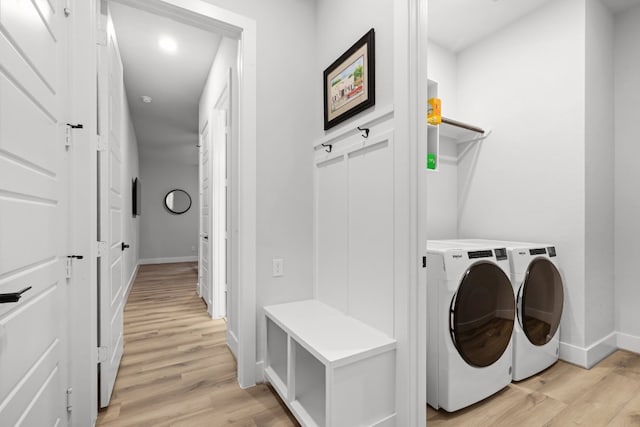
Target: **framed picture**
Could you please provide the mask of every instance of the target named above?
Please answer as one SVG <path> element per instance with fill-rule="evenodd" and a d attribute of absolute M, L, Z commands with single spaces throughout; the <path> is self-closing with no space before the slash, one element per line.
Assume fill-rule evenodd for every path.
<path fill-rule="evenodd" d="M 324 72 L 324 130 L 327 130 L 362 111 L 375 105 L 375 60 L 374 29 L 372 29 L 359 40 L 327 68 Z"/>

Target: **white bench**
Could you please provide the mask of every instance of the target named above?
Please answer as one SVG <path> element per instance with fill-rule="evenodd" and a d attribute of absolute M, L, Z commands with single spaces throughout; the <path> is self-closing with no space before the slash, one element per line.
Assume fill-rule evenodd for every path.
<path fill-rule="evenodd" d="M 396 360 L 395 355 L 396 341 L 380 331 L 317 300 L 306 300 L 264 307 L 267 320 L 267 355 L 265 376 L 301 424 L 310 427 L 350 427 L 365 426 L 386 427 L 395 425 L 395 382 Z"/>

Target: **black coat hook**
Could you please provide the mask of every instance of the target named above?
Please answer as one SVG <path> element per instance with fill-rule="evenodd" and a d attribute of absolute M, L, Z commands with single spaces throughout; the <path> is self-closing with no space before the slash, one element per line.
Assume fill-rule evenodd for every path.
<path fill-rule="evenodd" d="M 324 147 L 326 147 L 325 151 L 328 153 L 331 153 L 332 151 L 332 144 L 326 144 L 322 143 L 321 145 Z"/>
<path fill-rule="evenodd" d="M 370 130 L 369 128 L 362 128 L 359 126 L 356 128 L 360 131 L 365 132 L 362 135 L 363 138 L 368 138 Z"/>

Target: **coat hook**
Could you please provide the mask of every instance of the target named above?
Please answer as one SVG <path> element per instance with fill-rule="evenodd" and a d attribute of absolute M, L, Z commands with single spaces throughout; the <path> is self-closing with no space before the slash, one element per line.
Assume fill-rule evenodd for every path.
<path fill-rule="evenodd" d="M 322 143 L 321 145 L 324 147 L 326 147 L 325 151 L 328 153 L 331 153 L 332 151 L 332 144 L 326 144 Z"/>
<path fill-rule="evenodd" d="M 368 138 L 370 130 L 369 128 L 362 128 L 359 126 L 356 128 L 360 131 L 365 132 L 362 135 L 363 138 Z"/>

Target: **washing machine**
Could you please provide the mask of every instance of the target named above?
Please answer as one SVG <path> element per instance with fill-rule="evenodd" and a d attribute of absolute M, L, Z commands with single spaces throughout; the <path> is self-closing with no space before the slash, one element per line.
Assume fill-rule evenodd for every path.
<path fill-rule="evenodd" d="M 559 355 L 559 345 L 560 325 L 564 300 L 564 287 L 557 263 L 557 251 L 553 244 L 472 239 L 460 240 L 458 244 L 469 243 L 481 248 L 490 245 L 506 247 L 510 266 L 510 275 L 517 303 L 517 317 L 513 337 L 513 380 L 518 381 L 525 379 L 547 368 L 557 362 Z"/>
<path fill-rule="evenodd" d="M 427 403 L 435 409 L 441 408 L 450 412 L 461 409 L 492 395 L 508 385 L 512 379 L 512 334 L 516 312 L 514 293 L 509 277 L 509 264 L 506 249 L 477 245 L 472 248 L 459 244 L 430 240 L 427 244 L 428 299 L 427 352 Z"/>

